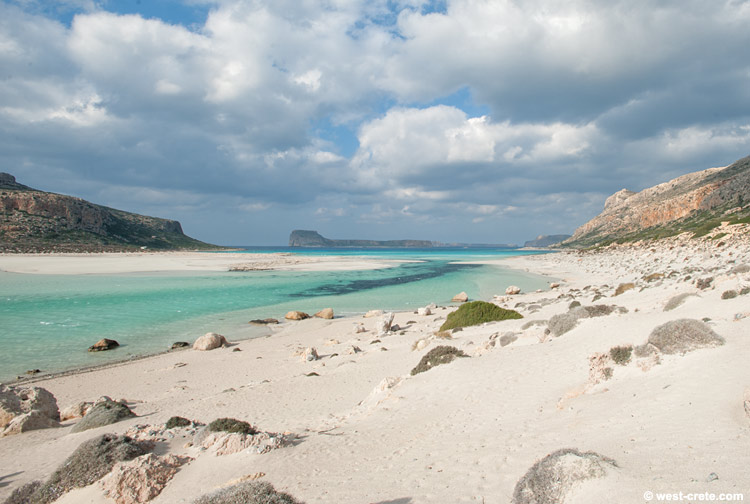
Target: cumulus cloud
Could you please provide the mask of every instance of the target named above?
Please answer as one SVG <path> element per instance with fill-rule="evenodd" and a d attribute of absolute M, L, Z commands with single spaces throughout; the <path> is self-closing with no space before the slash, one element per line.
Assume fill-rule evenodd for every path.
<path fill-rule="evenodd" d="M 110 2 L 89 0 L 1 0 L 0 5 L 0 162 L 24 182 L 52 191 L 65 191 L 103 203 L 194 222 L 200 238 L 232 242 L 232 227 L 211 225 L 210 220 L 240 220 L 263 243 L 283 243 L 289 227 L 338 226 L 339 237 L 357 233 L 364 222 L 374 238 L 411 237 L 415 228 L 429 235 L 420 237 L 448 241 L 519 241 L 546 232 L 569 232 L 599 211 L 607 195 L 625 186 L 637 190 L 687 172 L 731 162 L 750 151 L 750 42 L 748 2 L 733 0 L 719 2 L 620 0 L 603 4 L 582 0 L 349 1 L 184 0 L 186 5 L 203 5 L 206 15 L 199 23 L 112 12 Z M 482 239 L 506 232 L 508 238 Z"/>

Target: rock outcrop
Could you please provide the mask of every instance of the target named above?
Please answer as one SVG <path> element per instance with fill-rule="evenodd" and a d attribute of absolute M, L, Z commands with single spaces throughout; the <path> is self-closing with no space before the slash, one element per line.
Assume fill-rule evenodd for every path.
<path fill-rule="evenodd" d="M 616 241 L 650 238 L 674 235 L 685 231 L 702 232 L 724 221 L 750 216 L 750 158 L 746 157 L 725 168 L 714 168 L 687 174 L 637 193 L 624 189 L 614 194 L 607 199 L 602 213 L 577 229 L 571 238 L 564 241 L 562 245 L 584 247 Z"/>
<path fill-rule="evenodd" d="M 76 197 L 40 191 L 18 183 L 12 175 L 0 172 L 0 252 L 85 251 L 103 251 L 139 249 L 143 247 L 150 249 L 201 249 L 217 248 L 184 235 L 180 222 L 135 214 L 94 204 Z"/>
<path fill-rule="evenodd" d="M 228 345 L 226 338 L 222 335 L 215 333 L 207 333 L 200 337 L 194 342 L 193 347 L 194 350 L 207 351 L 222 347 L 223 346 Z"/>
<path fill-rule="evenodd" d="M 54 396 L 48 390 L 38 387 L 24 387 L 16 389 L 0 385 L 0 437 L 21 433 L 26 431 L 59 426 L 60 414 L 57 402 Z"/>
<path fill-rule="evenodd" d="M 316 231 L 306 230 L 295 230 L 290 233 L 289 244 L 290 247 L 325 247 L 329 248 L 342 247 L 365 247 L 400 248 L 428 248 L 433 247 L 433 242 L 422 240 L 389 240 L 385 241 L 369 240 L 355 240 L 347 239 L 343 240 L 329 239 L 322 236 Z"/>

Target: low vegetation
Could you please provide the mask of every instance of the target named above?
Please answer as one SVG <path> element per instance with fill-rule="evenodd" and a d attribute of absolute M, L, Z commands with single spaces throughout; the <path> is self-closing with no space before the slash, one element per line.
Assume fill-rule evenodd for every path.
<path fill-rule="evenodd" d="M 184 427 L 192 425 L 192 421 L 186 418 L 178 416 L 173 416 L 166 422 L 165 427 L 167 429 L 171 429 L 179 427 Z"/>
<path fill-rule="evenodd" d="M 616 364 L 621 365 L 625 365 L 630 362 L 633 350 L 633 346 L 617 346 L 610 349 L 610 357 Z"/>
<path fill-rule="evenodd" d="M 416 367 L 412 369 L 410 374 L 413 376 L 420 373 L 427 371 L 438 365 L 450 363 L 458 357 L 468 357 L 463 351 L 451 346 L 437 346 L 424 355 Z"/>
<path fill-rule="evenodd" d="M 150 444 L 137 442 L 126 436 L 119 436 L 112 434 L 104 434 L 81 444 L 65 462 L 63 462 L 45 483 L 35 482 L 30 483 L 14 491 L 5 504 L 45 504 L 55 501 L 70 490 L 87 486 L 95 482 L 111 471 L 117 462 L 128 461 L 150 452 Z"/>
<path fill-rule="evenodd" d="M 614 296 L 618 296 L 622 294 L 627 291 L 635 288 L 635 284 L 633 283 L 623 283 L 619 284 L 615 291 Z"/>
<path fill-rule="evenodd" d="M 304 504 L 297 500 L 287 493 L 277 491 L 269 482 L 243 482 L 238 484 L 212 493 L 201 497 L 195 500 L 193 504 Z"/>
<path fill-rule="evenodd" d="M 664 307 L 664 311 L 670 311 L 676 308 L 682 304 L 688 297 L 695 296 L 695 294 L 689 293 L 681 293 L 669 299 Z"/>
<path fill-rule="evenodd" d="M 511 319 L 520 319 L 524 317 L 514 310 L 504 309 L 492 303 L 481 301 L 474 301 L 464 304 L 455 311 L 449 314 L 440 329 L 440 331 L 450 330 L 455 328 L 473 326 L 488 322 L 508 320 Z"/>
<path fill-rule="evenodd" d="M 128 418 L 137 416 L 124 404 L 116 401 L 106 400 L 97 404 L 72 428 L 71 432 L 75 433 L 115 423 Z"/>
<path fill-rule="evenodd" d="M 220 418 L 215 420 L 208 425 L 208 430 L 212 432 L 219 432 L 238 433 L 252 435 L 257 434 L 258 430 L 253 426 L 247 422 L 231 418 Z"/>
<path fill-rule="evenodd" d="M 721 298 L 722 299 L 724 300 L 736 298 L 739 294 L 736 290 L 727 290 L 722 293 Z"/>
<path fill-rule="evenodd" d="M 714 332 L 707 324 L 701 321 L 692 319 L 678 319 L 680 320 L 671 321 L 657 327 L 653 330 L 648 339 L 648 342 L 664 354 L 673 354 L 689 352 L 696 349 L 715 346 L 724 344 L 725 340 Z"/>
<path fill-rule="evenodd" d="M 558 504 L 566 501 L 566 495 L 573 486 L 579 481 L 606 476 L 607 469 L 617 467 L 616 461 L 593 452 L 581 452 L 575 449 L 562 449 L 548 455 L 535 463 L 517 483 L 513 493 L 512 504 Z"/>

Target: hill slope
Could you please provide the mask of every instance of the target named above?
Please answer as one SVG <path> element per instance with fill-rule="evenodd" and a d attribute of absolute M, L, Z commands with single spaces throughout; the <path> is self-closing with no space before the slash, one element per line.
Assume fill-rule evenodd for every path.
<path fill-rule="evenodd" d="M 176 221 L 139 215 L 94 204 L 79 198 L 36 190 L 16 182 L 15 177 L 6 173 L 0 173 L 0 252 L 35 252 L 58 251 L 70 252 L 136 250 L 143 248 L 162 250 L 179 249 L 214 249 L 218 247 L 190 238 L 183 233 L 180 223 Z"/>
<path fill-rule="evenodd" d="M 655 239 L 687 232 L 703 235 L 724 221 L 735 222 L 747 222 L 750 216 L 750 158 L 746 157 L 725 168 L 714 168 L 687 174 L 637 193 L 624 189 L 606 199 L 604 211 L 596 217 L 577 229 L 571 238 L 562 243 L 568 247 L 586 247 L 644 239 Z"/>

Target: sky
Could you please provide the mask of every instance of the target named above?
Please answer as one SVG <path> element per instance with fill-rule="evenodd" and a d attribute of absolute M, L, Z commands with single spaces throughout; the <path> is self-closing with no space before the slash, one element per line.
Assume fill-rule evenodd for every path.
<path fill-rule="evenodd" d="M 416 239 L 471 243 L 522 243 L 541 234 L 570 233 L 602 210 L 606 197 L 623 188 L 638 191 L 686 173 L 731 163 L 750 154 L 750 0 L 318 0 L 0 0 L 0 168 L 26 185 L 133 212 L 180 220 L 187 235 L 221 245 L 285 245 L 292 229 L 315 229 L 326 237 L 346 239 Z"/>

